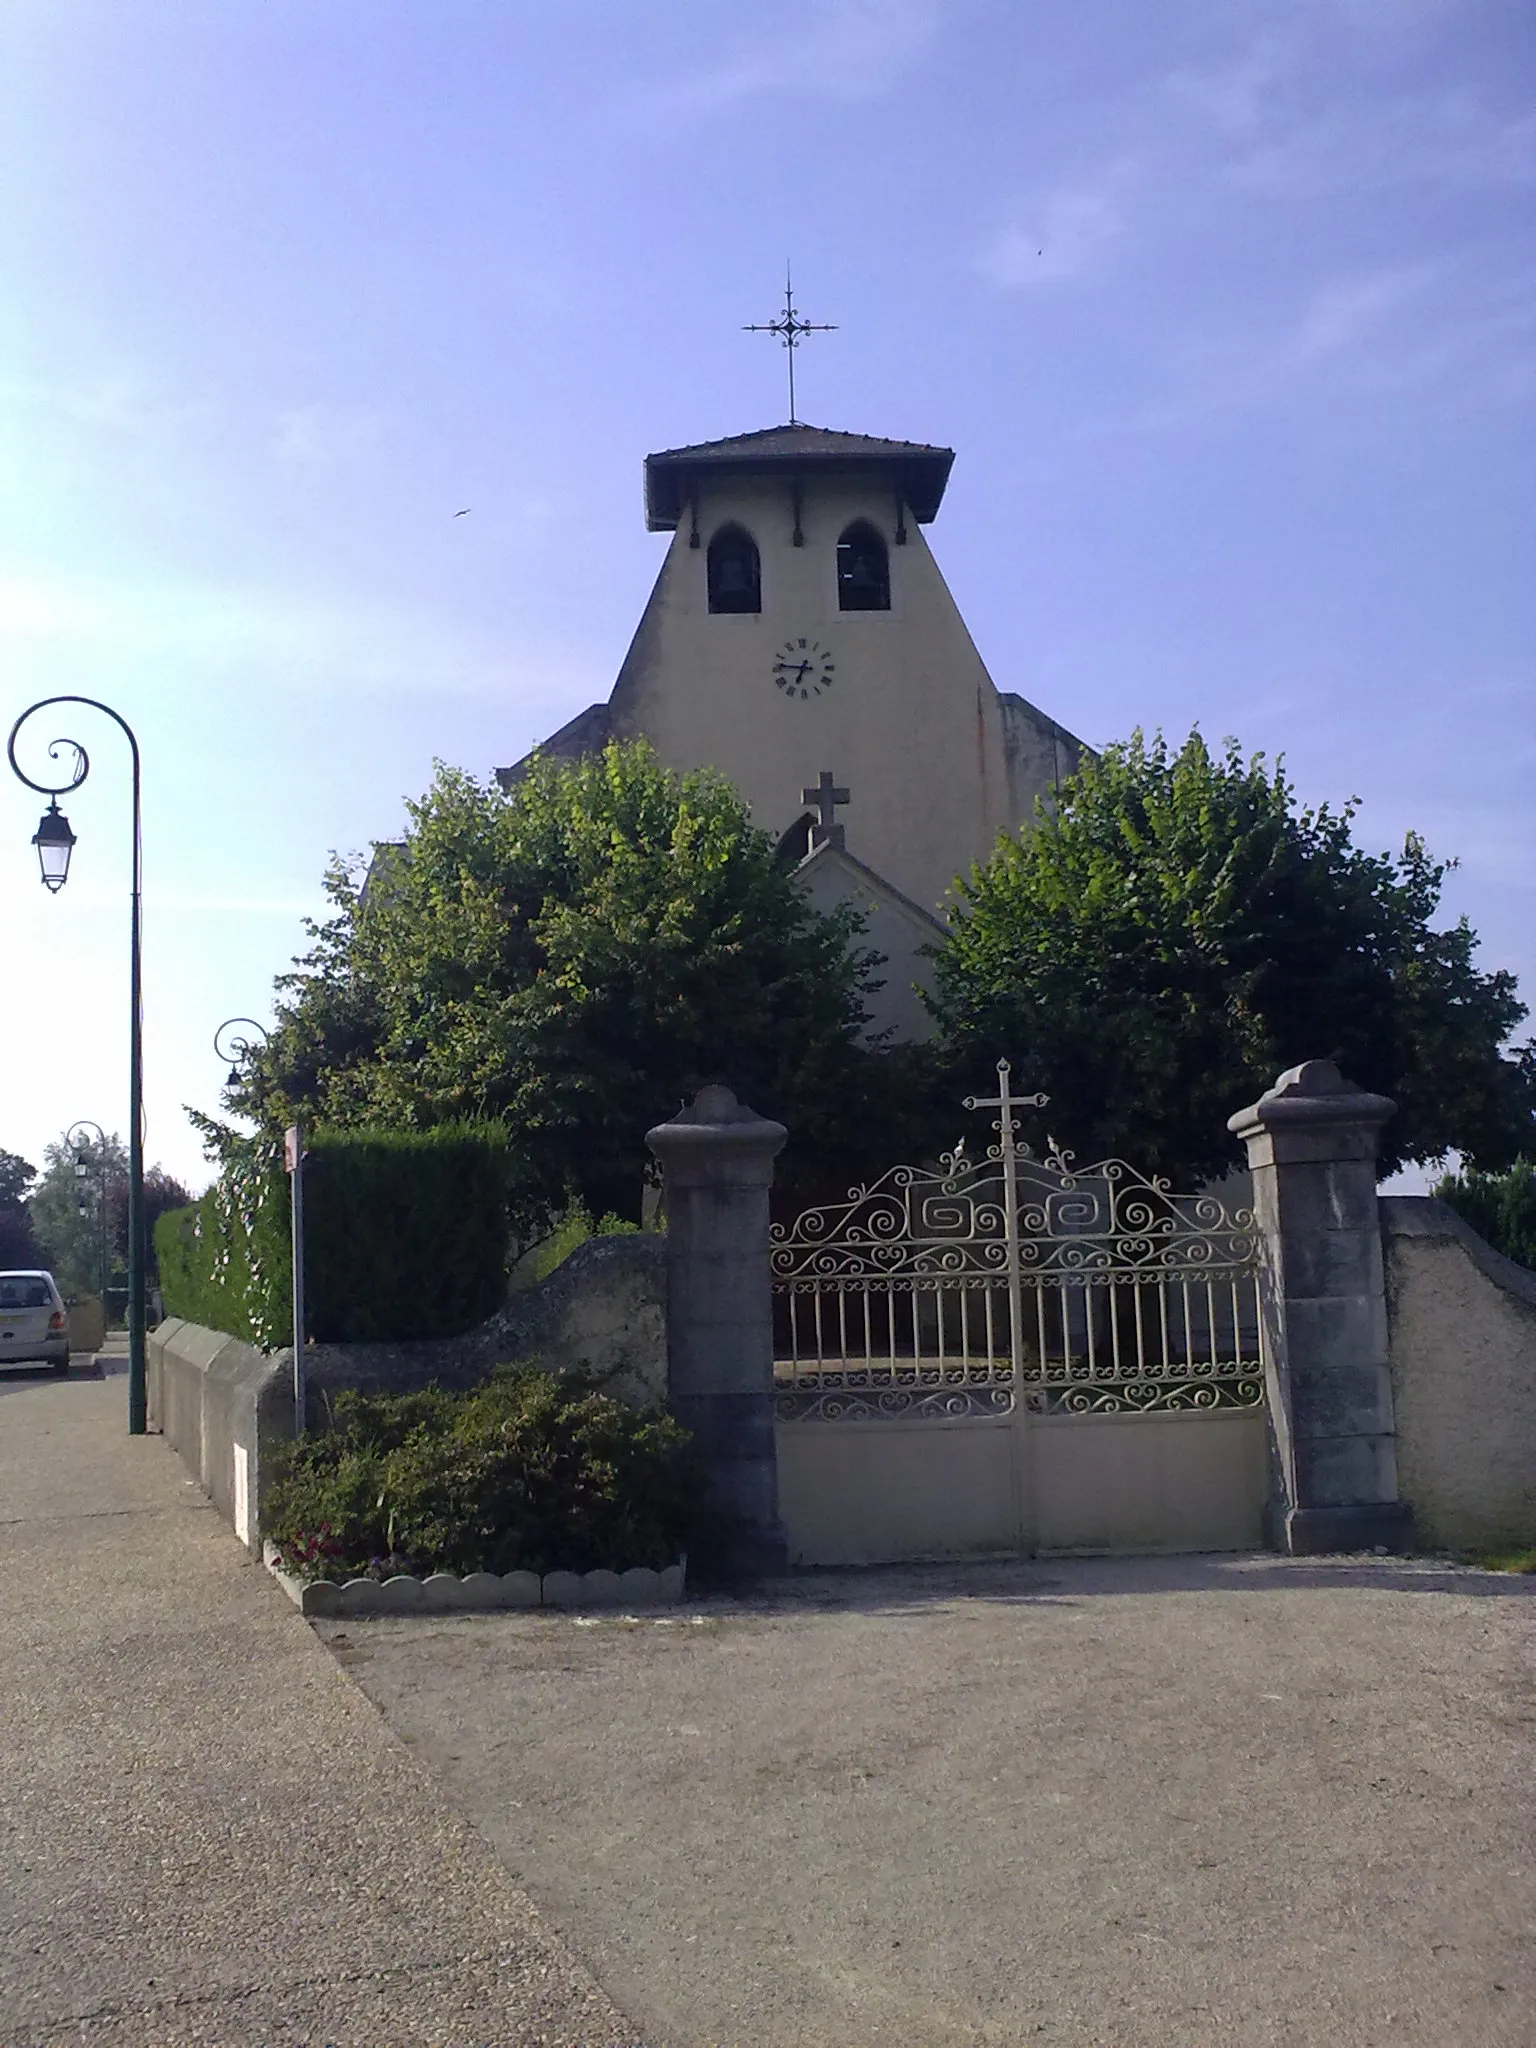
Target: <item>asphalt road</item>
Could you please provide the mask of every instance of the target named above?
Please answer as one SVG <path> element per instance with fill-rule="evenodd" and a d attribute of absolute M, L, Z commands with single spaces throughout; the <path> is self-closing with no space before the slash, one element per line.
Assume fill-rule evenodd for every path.
<path fill-rule="evenodd" d="M 804 1577 L 761 1604 L 705 1603 L 667 1622 L 505 1616 L 320 1623 L 331 1650 L 656 2048 L 1337 2048 L 1530 2048 L 1536 2041 L 1536 1799 L 1532 1581 L 1395 1562 L 1250 1559 L 1051 1563 Z"/>

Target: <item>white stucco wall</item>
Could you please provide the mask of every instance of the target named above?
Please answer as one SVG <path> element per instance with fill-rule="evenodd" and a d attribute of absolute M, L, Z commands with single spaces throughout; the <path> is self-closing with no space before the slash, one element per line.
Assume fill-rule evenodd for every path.
<path fill-rule="evenodd" d="M 1400 1497 L 1410 1504 L 1420 1542 L 1454 1549 L 1536 1543 L 1536 1276 L 1494 1252 L 1447 1206 L 1429 1197 L 1387 1197 L 1381 1203 Z"/>
<path fill-rule="evenodd" d="M 665 762 L 680 769 L 714 765 L 737 786 L 763 828 L 782 833 L 802 812 L 801 791 L 827 769 L 851 789 L 852 803 L 841 813 L 851 853 L 925 908 L 940 909 L 954 877 L 990 851 L 999 832 L 1031 814 L 1037 784 L 1047 794 L 1068 735 L 1016 698 L 1005 710 L 920 529 L 908 513 L 905 546 L 895 545 L 896 513 L 890 494 L 853 475 L 815 471 L 801 482 L 802 547 L 794 547 L 792 486 L 784 475 L 722 477 L 700 487 L 698 548 L 689 547 L 689 520 L 678 527 L 612 695 L 611 728 L 616 737 L 647 736 Z M 761 558 L 762 611 L 754 615 L 711 615 L 707 600 L 707 548 L 712 533 L 733 520 L 752 532 Z M 866 519 L 886 538 L 893 600 L 889 612 L 839 611 L 835 551 L 839 535 L 855 517 Z M 774 682 L 773 661 L 787 639 L 803 636 L 833 653 L 836 678 L 819 697 L 789 699 Z"/>
<path fill-rule="evenodd" d="M 826 914 L 842 902 L 852 902 L 865 917 L 865 929 L 860 945 L 884 956 L 885 963 L 878 971 L 882 984 L 868 1000 L 871 1034 L 891 1029 L 900 1041 L 921 1041 L 933 1035 L 934 1021 L 917 992 L 919 987 L 932 993 L 933 965 L 922 950 L 943 940 L 943 928 L 937 920 L 894 894 L 878 877 L 830 847 L 812 855 L 797 871 L 808 898 Z"/>

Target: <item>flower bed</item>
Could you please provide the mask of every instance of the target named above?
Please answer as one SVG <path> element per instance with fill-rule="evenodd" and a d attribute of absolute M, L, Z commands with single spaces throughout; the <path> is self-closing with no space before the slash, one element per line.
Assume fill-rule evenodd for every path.
<path fill-rule="evenodd" d="M 340 1582 L 325 1578 L 306 1578 L 284 1569 L 274 1545 L 265 1546 L 265 1563 L 306 1616 L 353 1616 L 385 1614 L 607 1607 L 640 1608 L 677 1604 L 684 1590 L 686 1559 L 662 1570 L 635 1566 L 621 1573 L 600 1568 L 580 1574 L 567 1571 L 454 1574 L 436 1571 L 423 1578 L 401 1572 L 385 1577 L 363 1575 Z"/>

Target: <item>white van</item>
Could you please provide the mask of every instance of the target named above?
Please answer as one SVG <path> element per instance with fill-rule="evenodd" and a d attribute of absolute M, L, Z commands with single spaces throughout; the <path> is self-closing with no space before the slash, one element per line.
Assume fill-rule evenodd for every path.
<path fill-rule="evenodd" d="M 42 1270 L 0 1272 L 0 1369 L 14 1363 L 49 1363 L 58 1374 L 67 1373 L 69 1365 L 69 1338 L 67 1310 L 51 1274 Z"/>

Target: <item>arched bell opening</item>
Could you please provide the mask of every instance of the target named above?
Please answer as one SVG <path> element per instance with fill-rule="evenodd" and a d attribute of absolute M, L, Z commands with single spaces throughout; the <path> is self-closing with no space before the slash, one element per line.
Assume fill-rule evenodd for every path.
<path fill-rule="evenodd" d="M 734 614 L 760 613 L 761 609 L 760 559 L 757 547 L 750 533 L 738 525 L 727 525 L 716 532 L 710 541 L 707 553 L 708 606 L 711 613 Z"/>

